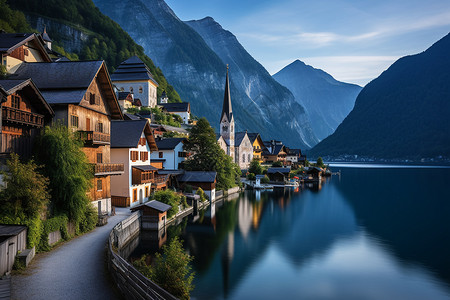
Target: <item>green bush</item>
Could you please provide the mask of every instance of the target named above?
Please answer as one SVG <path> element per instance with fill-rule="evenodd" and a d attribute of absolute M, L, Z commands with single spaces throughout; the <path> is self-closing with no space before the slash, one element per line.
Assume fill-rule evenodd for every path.
<path fill-rule="evenodd" d="M 154 197 L 154 199 L 160 202 L 167 204 L 171 206 L 171 208 L 167 213 L 168 218 L 170 218 L 176 214 L 179 210 L 178 206 L 179 206 L 181 198 L 179 195 L 174 192 L 170 190 L 167 190 L 163 191 L 159 191 L 155 192 Z"/>
<path fill-rule="evenodd" d="M 258 159 L 254 158 L 251 162 L 248 171 L 249 173 L 253 173 L 254 175 L 258 175 L 262 174 L 263 170 Z"/>
<path fill-rule="evenodd" d="M 261 183 L 266 184 L 270 182 L 270 180 L 268 176 L 266 175 L 261 179 Z"/>
<path fill-rule="evenodd" d="M 204 191 L 199 187 L 196 192 L 196 194 L 200 196 L 200 200 L 203 202 L 207 200 L 208 200 L 208 199 Z"/>
<path fill-rule="evenodd" d="M 256 179 L 256 175 L 254 173 L 250 173 L 247 175 L 247 179 L 250 180 L 255 180 Z"/>
<path fill-rule="evenodd" d="M 83 233 L 88 232 L 94 229 L 95 228 L 98 221 L 98 213 L 96 209 L 91 205 L 90 205 L 86 208 L 86 212 L 85 214 L 81 219 L 79 223 L 78 229 L 78 233 Z"/>
<path fill-rule="evenodd" d="M 38 249 L 40 251 L 47 251 L 51 249 L 51 247 L 48 243 L 48 237 L 49 233 L 56 231 L 60 231 L 62 239 L 66 240 L 70 238 L 67 228 L 68 228 L 68 217 L 65 215 L 59 215 L 47 220 L 43 221 L 43 229 Z"/>

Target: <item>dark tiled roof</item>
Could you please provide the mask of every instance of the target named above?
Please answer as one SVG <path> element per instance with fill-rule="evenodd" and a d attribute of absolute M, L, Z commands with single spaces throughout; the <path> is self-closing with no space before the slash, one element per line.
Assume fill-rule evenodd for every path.
<path fill-rule="evenodd" d="M 185 141 L 183 140 L 187 140 L 184 138 L 169 138 L 165 139 L 157 140 L 156 143 L 159 150 L 174 150 L 174 149 L 179 143 Z"/>
<path fill-rule="evenodd" d="M 111 81 L 122 81 L 141 80 L 145 80 L 143 81 L 149 80 L 153 82 L 158 87 L 158 83 L 154 79 L 150 71 L 147 67 L 143 61 L 136 56 L 134 56 L 121 63 L 115 72 L 111 76 Z"/>
<path fill-rule="evenodd" d="M 259 133 L 247 133 L 248 136 L 252 144 L 253 144 L 259 135 Z"/>
<path fill-rule="evenodd" d="M 137 147 L 140 138 L 144 130 L 147 120 L 131 120 L 127 121 L 111 121 L 111 148 L 133 148 Z"/>
<path fill-rule="evenodd" d="M 15 88 L 27 83 L 26 82 L 29 80 L 17 79 L 15 80 L 0 80 L 0 87 L 1 87 L 9 94 L 13 93 Z"/>
<path fill-rule="evenodd" d="M 240 146 L 244 138 L 245 138 L 246 132 L 236 132 L 235 135 L 235 146 Z"/>
<path fill-rule="evenodd" d="M 42 94 L 46 100 L 49 104 L 79 104 L 83 98 L 87 90 L 83 89 L 74 89 L 72 90 L 45 90 L 41 91 Z"/>
<path fill-rule="evenodd" d="M 146 206 L 156 210 L 160 212 L 164 212 L 168 211 L 171 207 L 171 206 L 164 203 L 160 202 L 156 200 L 151 200 L 153 201 L 150 201 L 138 206 L 131 209 L 133 211 L 137 210 L 142 207 Z"/>
<path fill-rule="evenodd" d="M 119 92 L 118 95 L 118 100 L 124 100 L 131 94 L 128 92 Z"/>
<path fill-rule="evenodd" d="M 33 39 L 34 35 L 33 33 L 1 33 L 0 36 L 0 52 L 7 52 L 11 49 L 24 43 L 32 39 Z"/>
<path fill-rule="evenodd" d="M 301 152 L 301 149 L 292 149 L 290 148 L 288 152 L 288 155 L 293 156 L 300 156 Z"/>
<path fill-rule="evenodd" d="M 27 227 L 26 226 L 16 225 L 0 225 L 0 236 L 13 236 L 18 234 L 27 229 Z"/>
<path fill-rule="evenodd" d="M 279 167 L 281 168 L 269 168 L 267 171 L 268 175 L 269 174 L 279 173 L 286 174 L 290 172 L 290 168 L 283 168 Z"/>
<path fill-rule="evenodd" d="M 211 172 L 201 171 L 187 171 L 182 175 L 178 175 L 178 180 L 182 182 L 206 182 L 211 183 L 215 182 L 216 176 L 216 172 L 210 171 Z"/>
<path fill-rule="evenodd" d="M 124 116 L 124 120 L 142 120 L 142 118 L 137 115 L 133 114 L 125 113 Z"/>
<path fill-rule="evenodd" d="M 143 165 L 139 166 L 134 166 L 132 167 L 142 171 L 157 171 L 158 169 L 150 165 Z"/>
<path fill-rule="evenodd" d="M 173 103 L 161 104 L 166 111 L 171 112 L 189 112 L 189 102 L 183 102 L 181 103 Z"/>

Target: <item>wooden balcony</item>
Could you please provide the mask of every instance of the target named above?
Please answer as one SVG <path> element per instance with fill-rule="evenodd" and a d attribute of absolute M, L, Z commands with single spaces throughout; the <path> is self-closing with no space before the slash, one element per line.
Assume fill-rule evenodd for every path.
<path fill-rule="evenodd" d="M 39 114 L 21 110 L 19 109 L 8 107 L 2 107 L 2 122 L 10 122 L 29 126 L 42 127 L 44 126 L 44 116 Z"/>
<path fill-rule="evenodd" d="M 96 163 L 98 164 L 94 164 L 94 175 L 97 176 L 103 176 L 120 175 L 124 173 L 124 164 L 103 163 Z"/>
<path fill-rule="evenodd" d="M 84 141 L 85 145 L 110 145 L 110 134 L 93 131 L 78 131 L 81 140 Z"/>

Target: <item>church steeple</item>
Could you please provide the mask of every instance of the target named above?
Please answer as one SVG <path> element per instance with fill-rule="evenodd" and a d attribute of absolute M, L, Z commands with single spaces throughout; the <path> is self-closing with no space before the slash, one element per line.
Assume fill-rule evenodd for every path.
<path fill-rule="evenodd" d="M 222 112 L 221 119 L 222 121 L 225 114 L 229 122 L 231 122 L 231 120 L 233 117 L 232 111 L 231 100 L 229 84 L 229 67 L 227 63 L 227 71 L 226 76 L 225 91 L 224 96 L 223 107 Z"/>
<path fill-rule="evenodd" d="M 226 142 L 227 146 L 227 154 L 231 156 L 234 161 L 235 136 L 234 119 L 232 111 L 231 102 L 229 82 L 229 75 L 228 73 L 229 69 L 227 64 L 227 69 L 226 78 L 224 98 L 222 112 L 220 120 L 220 134 Z"/>

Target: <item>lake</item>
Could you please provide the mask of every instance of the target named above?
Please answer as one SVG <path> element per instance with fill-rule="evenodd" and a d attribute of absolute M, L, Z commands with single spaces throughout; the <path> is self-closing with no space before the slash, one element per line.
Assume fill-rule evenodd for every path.
<path fill-rule="evenodd" d="M 260 192 L 246 191 L 233 200 L 220 202 L 195 216 L 186 218 L 181 224 L 168 228 L 168 239 L 179 235 L 184 241 L 185 249 L 194 256 L 193 267 L 196 273 L 194 282 L 195 288 L 191 295 L 193 299 L 422 299 L 450 299 L 450 168 L 434 168 L 368 165 L 335 165 L 333 171 L 341 170 L 341 176 L 334 176 L 319 186 Z M 142 243 L 132 256 L 152 251 L 148 243 Z"/>

